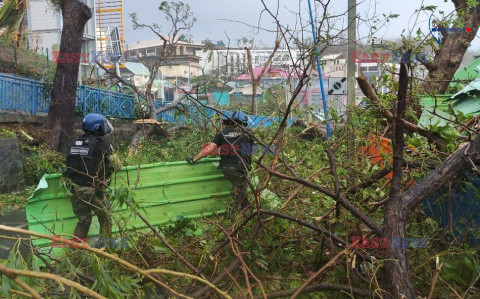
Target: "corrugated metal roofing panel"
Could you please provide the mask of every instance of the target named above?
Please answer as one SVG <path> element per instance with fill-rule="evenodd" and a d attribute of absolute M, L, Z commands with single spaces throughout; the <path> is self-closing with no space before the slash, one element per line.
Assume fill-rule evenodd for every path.
<path fill-rule="evenodd" d="M 456 112 L 461 111 L 463 114 L 468 115 L 473 115 L 473 116 L 477 115 L 480 111 L 480 98 L 471 97 L 471 98 L 464 99 L 456 101 L 452 106 L 453 108 Z"/>
<path fill-rule="evenodd" d="M 436 105 L 437 109 L 439 109 L 444 110 L 448 108 L 448 99 L 452 96 L 449 94 L 443 94 L 439 95 L 435 95 L 435 97 L 429 96 L 425 96 L 420 98 L 420 105 L 424 107 L 435 107 Z"/>
<path fill-rule="evenodd" d="M 453 80 L 472 80 L 476 79 L 480 77 L 480 58 L 476 58 L 473 62 L 466 66 L 457 70 L 453 77 Z M 457 83 L 455 82 L 454 82 L 450 85 L 454 85 Z"/>
<path fill-rule="evenodd" d="M 138 168 L 134 166 L 125 167 L 114 176 L 111 186 L 112 192 L 118 192 L 122 187 L 129 186 L 132 190 L 136 183 L 137 189 L 132 192 L 134 200 L 141 207 L 139 211 L 152 225 L 156 226 L 175 222 L 179 217 L 194 218 L 224 213 L 227 201 L 230 200 L 230 184 L 217 168 L 219 159 L 204 159 L 194 165 L 190 165 L 185 162 L 170 162 L 142 165 Z M 73 213 L 69 198 L 70 194 L 66 189 L 60 175 L 56 174 L 51 175 L 47 174 L 42 178 L 37 189 L 29 200 L 26 210 L 29 229 L 34 231 L 51 235 L 72 235 L 78 219 Z M 139 218 L 131 214 L 130 210 L 126 205 L 120 206 L 114 205 L 113 214 L 113 233 L 118 232 L 120 225 L 125 230 L 146 228 L 145 223 Z M 95 215 L 88 236 L 97 235 L 99 230 L 98 222 Z M 37 239 L 32 241 L 34 245 L 39 247 L 52 245 L 50 240 Z M 137 183 L 137 174 L 139 171 L 140 176 Z"/>
<path fill-rule="evenodd" d="M 480 94 L 480 78 L 470 83 L 457 93 L 452 96 L 452 99 L 466 98 L 471 96 L 475 94 Z"/>
<path fill-rule="evenodd" d="M 134 74 L 139 75 L 149 76 L 150 75 L 150 71 L 149 70 L 146 66 L 141 63 L 130 62 L 126 62 L 125 65 L 126 68 Z"/>

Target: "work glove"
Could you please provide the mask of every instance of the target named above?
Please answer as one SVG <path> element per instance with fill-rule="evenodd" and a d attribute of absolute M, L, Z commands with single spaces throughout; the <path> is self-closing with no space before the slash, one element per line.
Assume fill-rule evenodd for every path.
<path fill-rule="evenodd" d="M 189 157 L 191 158 L 187 158 L 186 161 L 190 164 L 194 164 L 197 162 L 194 162 L 194 157 Z"/>

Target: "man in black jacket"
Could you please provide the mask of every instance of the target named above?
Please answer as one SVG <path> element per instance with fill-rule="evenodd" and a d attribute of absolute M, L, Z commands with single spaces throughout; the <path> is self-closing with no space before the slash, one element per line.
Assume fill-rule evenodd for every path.
<path fill-rule="evenodd" d="M 251 157 L 254 140 L 239 127 L 246 126 L 248 118 L 244 113 L 237 111 L 230 117 L 221 116 L 225 127 L 221 133 L 217 133 L 212 142 L 208 143 L 197 156 L 188 159 L 187 161 L 192 164 L 206 156 L 217 153 L 221 156 L 220 167 L 224 176 L 232 183 L 231 195 L 234 200 L 234 211 L 241 207 L 242 209 L 248 206 L 247 189 L 247 177 L 248 173 L 251 169 Z"/>
<path fill-rule="evenodd" d="M 113 166 L 109 158 L 111 154 L 110 144 L 102 137 L 112 132 L 113 128 L 110 123 L 103 115 L 97 114 L 89 114 L 84 117 L 82 128 L 85 133 L 77 139 L 71 147 L 66 160 L 66 170 L 64 177 L 73 195 L 71 201 L 74 214 L 79 218 L 73 235 L 81 239 L 87 237 L 92 219 L 92 211 L 97 215 L 100 226 L 100 236 L 106 238 L 110 237 L 112 226 L 108 202 L 105 198 L 104 192 L 107 180 L 111 174 Z"/>

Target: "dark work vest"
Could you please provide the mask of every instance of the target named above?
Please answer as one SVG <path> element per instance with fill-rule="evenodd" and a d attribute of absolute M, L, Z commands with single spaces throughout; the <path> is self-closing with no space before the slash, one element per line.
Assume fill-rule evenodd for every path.
<path fill-rule="evenodd" d="M 98 171 L 103 158 L 100 151 L 96 150 L 97 144 L 102 140 L 99 136 L 91 135 L 83 135 L 75 140 L 74 144 L 71 147 L 68 155 L 66 159 L 66 171 L 64 174 L 65 178 L 80 186 L 94 186 L 98 185 L 98 180 L 104 180 L 104 176 L 100 177 Z"/>

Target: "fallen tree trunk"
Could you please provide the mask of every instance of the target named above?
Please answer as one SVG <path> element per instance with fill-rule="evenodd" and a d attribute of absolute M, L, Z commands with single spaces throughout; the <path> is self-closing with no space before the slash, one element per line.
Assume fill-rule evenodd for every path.
<path fill-rule="evenodd" d="M 424 201 L 429 196 L 459 174 L 469 168 L 476 168 L 475 164 L 480 163 L 480 134 L 472 142 L 462 146 L 454 153 L 428 175 L 421 180 L 415 185 L 407 190 L 402 196 L 402 200 L 404 204 L 404 209 L 407 214 L 412 212 L 414 208 Z"/>
<path fill-rule="evenodd" d="M 173 128 L 169 130 L 165 130 L 161 124 L 162 123 L 155 123 L 158 115 L 159 114 L 168 110 L 176 108 L 180 102 L 180 98 L 176 99 L 172 103 L 161 108 L 152 110 L 150 114 L 151 114 L 151 118 L 143 121 L 138 119 L 136 122 L 142 125 L 141 129 L 135 133 L 129 146 L 129 156 L 135 152 L 139 145 L 141 141 L 142 137 L 144 138 L 155 132 L 157 128 L 157 130 L 160 135 L 164 135 L 168 136 L 170 134 L 179 130 L 178 127 Z M 184 126 L 179 126 L 180 127 Z"/>

